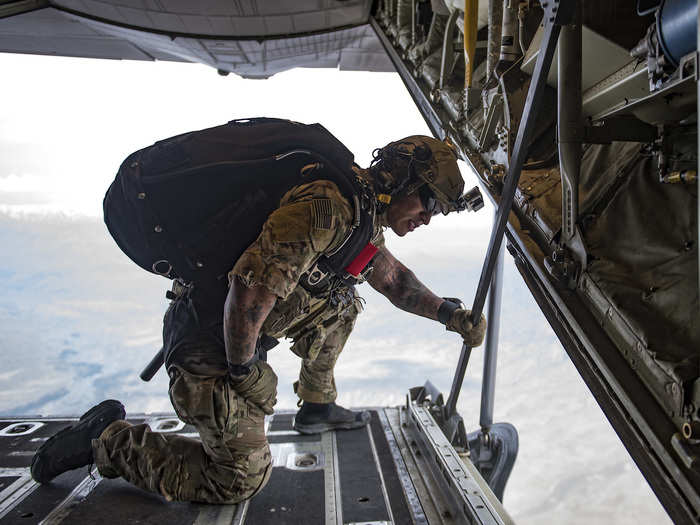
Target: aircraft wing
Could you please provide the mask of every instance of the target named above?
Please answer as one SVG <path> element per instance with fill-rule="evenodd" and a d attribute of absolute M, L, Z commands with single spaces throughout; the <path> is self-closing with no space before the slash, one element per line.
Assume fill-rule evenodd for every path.
<path fill-rule="evenodd" d="M 82 0 L 38 1 L 19 0 L 0 3 L 0 52 L 111 59 L 156 60 L 201 63 L 215 68 L 223 74 L 233 72 L 248 78 L 264 78 L 294 67 L 338 68 L 342 70 L 393 71 L 393 67 L 368 23 L 372 2 L 368 0 L 321 2 L 245 2 L 111 1 Z"/>

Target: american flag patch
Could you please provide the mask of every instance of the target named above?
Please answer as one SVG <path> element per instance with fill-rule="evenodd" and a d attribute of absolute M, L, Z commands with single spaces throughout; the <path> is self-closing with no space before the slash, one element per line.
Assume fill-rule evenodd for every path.
<path fill-rule="evenodd" d="M 331 199 L 324 198 L 322 199 L 316 199 L 312 200 L 313 227 L 317 229 L 330 230 L 332 223 L 332 203 Z"/>

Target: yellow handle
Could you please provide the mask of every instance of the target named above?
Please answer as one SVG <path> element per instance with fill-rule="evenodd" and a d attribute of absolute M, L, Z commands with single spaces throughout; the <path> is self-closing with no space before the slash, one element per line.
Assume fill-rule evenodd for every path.
<path fill-rule="evenodd" d="M 464 19 L 464 40 L 465 62 L 465 87 L 472 88 L 472 78 L 474 66 L 474 60 L 477 37 L 478 11 L 478 0 L 465 0 Z"/>

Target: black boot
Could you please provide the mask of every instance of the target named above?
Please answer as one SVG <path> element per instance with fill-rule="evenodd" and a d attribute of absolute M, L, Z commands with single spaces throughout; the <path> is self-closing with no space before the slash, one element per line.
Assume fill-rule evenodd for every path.
<path fill-rule="evenodd" d="M 368 411 L 355 412 L 344 408 L 334 403 L 323 404 L 304 402 L 295 417 L 293 428 L 299 432 L 305 434 L 316 434 L 331 430 L 346 430 L 364 427 L 369 421 L 370 415 Z"/>
<path fill-rule="evenodd" d="M 92 439 L 98 438 L 110 423 L 125 418 L 125 409 L 119 401 L 113 400 L 106 400 L 97 405 L 81 416 L 80 420 L 74 425 L 63 429 L 46 441 L 37 451 L 33 457 L 30 470 L 32 478 L 39 483 L 46 483 L 64 472 L 90 464 L 93 460 Z"/>

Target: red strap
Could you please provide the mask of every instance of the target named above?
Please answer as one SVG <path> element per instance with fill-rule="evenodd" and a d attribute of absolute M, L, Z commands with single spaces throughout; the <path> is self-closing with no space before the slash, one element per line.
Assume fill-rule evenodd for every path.
<path fill-rule="evenodd" d="M 357 278 L 371 260 L 378 250 L 379 249 L 370 242 L 362 250 L 359 254 L 345 269 L 349 274 Z"/>

